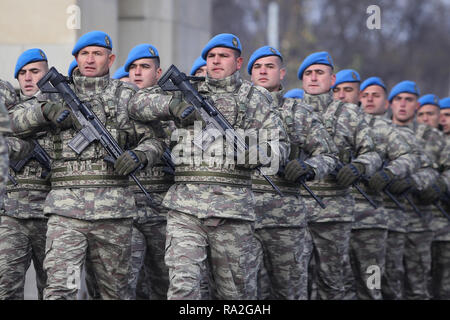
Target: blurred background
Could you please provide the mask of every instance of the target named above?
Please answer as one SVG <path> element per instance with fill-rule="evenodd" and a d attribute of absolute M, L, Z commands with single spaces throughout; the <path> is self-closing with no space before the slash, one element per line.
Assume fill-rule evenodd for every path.
<path fill-rule="evenodd" d="M 219 33 L 228 32 L 236 34 L 241 40 L 245 62 L 245 67 L 252 52 L 261 46 L 268 44 L 278 48 L 283 54 L 288 73 L 284 85 L 286 89 L 302 86 L 296 75 L 300 62 L 311 52 L 326 50 L 332 55 L 337 70 L 351 68 L 356 69 L 363 79 L 372 76 L 381 76 L 390 89 L 397 82 L 407 79 L 417 82 L 422 94 L 434 93 L 441 97 L 450 95 L 450 0 L 357 0 L 163 0 L 0 0 L 0 77 L 18 86 L 12 75 L 18 55 L 25 50 L 34 47 L 40 47 L 47 53 L 50 63 L 62 72 L 66 72 L 72 58 L 70 51 L 80 35 L 92 30 L 103 30 L 111 36 L 117 58 L 112 68 L 112 72 L 123 64 L 130 49 L 140 43 L 146 42 L 155 45 L 160 53 L 162 66 L 166 68 L 173 63 L 188 73 L 193 62 L 209 39 Z M 377 28 L 369 28 L 376 17 Z M 368 10 L 376 5 L 378 12 Z M 249 78 L 244 68 L 242 75 Z"/>
<path fill-rule="evenodd" d="M 38 47 L 46 52 L 49 63 L 65 74 L 72 60 L 71 51 L 76 41 L 84 33 L 94 30 L 106 31 L 113 39 L 113 51 L 118 56 L 112 68 L 111 74 L 125 62 L 129 50 L 139 43 L 150 43 L 156 46 L 160 54 L 163 71 L 172 64 L 188 73 L 192 64 L 210 38 L 219 33 L 233 33 L 240 38 L 243 48 L 244 65 L 242 72 L 244 78 L 249 79 L 246 69 L 248 59 L 254 50 L 264 45 L 276 46 L 283 55 L 288 74 L 283 85 L 287 89 L 302 86 L 297 77 L 298 67 L 305 57 L 315 51 L 327 51 L 332 55 L 336 70 L 351 68 L 357 70 L 363 79 L 373 76 L 382 77 L 389 89 L 396 83 L 406 79 L 416 81 L 422 94 L 433 93 L 441 97 L 450 96 L 450 0 L 245 0 L 24 0 L 0 0 L 0 77 L 18 87 L 17 81 L 12 77 L 17 58 L 26 49 Z M 36 289 L 30 281 L 34 281 L 31 268 L 27 280 L 27 288 Z M 34 297 L 32 291 L 26 298 Z"/>

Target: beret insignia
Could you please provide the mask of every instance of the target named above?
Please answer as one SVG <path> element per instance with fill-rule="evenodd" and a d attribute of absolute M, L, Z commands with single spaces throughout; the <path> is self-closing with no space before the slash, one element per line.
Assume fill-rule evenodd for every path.
<path fill-rule="evenodd" d="M 236 38 L 234 37 L 233 36 L 232 43 L 235 48 L 238 48 L 238 42 Z"/>

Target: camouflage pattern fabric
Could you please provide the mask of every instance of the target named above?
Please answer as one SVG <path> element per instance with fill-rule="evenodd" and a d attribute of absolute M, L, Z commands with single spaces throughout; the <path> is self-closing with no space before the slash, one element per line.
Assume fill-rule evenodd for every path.
<path fill-rule="evenodd" d="M 265 267 L 264 259 L 263 244 L 258 232 L 255 232 L 254 236 L 255 238 L 255 254 L 257 261 L 257 266 L 256 270 L 258 270 L 257 277 L 257 300 L 269 300 L 271 297 L 271 283 L 266 266 Z"/>
<path fill-rule="evenodd" d="M 431 276 L 432 274 L 431 283 L 431 290 L 430 290 L 433 299 L 445 300 L 449 300 L 450 298 L 450 242 L 446 241 L 433 241 L 432 246 L 432 255 Z"/>
<path fill-rule="evenodd" d="M 307 288 L 302 281 L 307 270 L 305 268 L 303 253 L 303 243 L 305 228 L 291 227 L 284 228 L 265 228 L 256 230 L 256 232 L 262 240 L 264 256 L 264 264 L 267 269 L 271 285 L 271 299 L 284 300 L 307 300 Z"/>
<path fill-rule="evenodd" d="M 42 301 L 43 295 L 43 291 L 46 284 L 46 274 L 43 269 L 43 263 L 45 255 L 45 249 L 47 225 L 47 219 L 20 219 L 4 215 L 0 217 L 0 299 L 3 300 L 24 300 L 24 294 L 25 276 L 32 260 L 36 273 L 36 281 L 37 285 L 38 299 Z"/>
<path fill-rule="evenodd" d="M 139 281 L 147 281 L 143 286 L 148 288 L 150 300 L 167 300 L 167 293 L 169 285 L 169 271 L 164 261 L 166 238 L 166 221 L 152 222 L 150 221 L 143 224 L 135 224 L 136 228 L 141 232 L 144 238 L 146 248 L 144 258 L 143 268 L 145 277 L 138 280 Z"/>
<path fill-rule="evenodd" d="M 169 269 L 170 284 L 168 294 L 168 300 L 191 299 L 201 299 L 200 284 L 205 261 L 207 258 L 215 283 L 215 294 L 217 299 L 251 300 L 256 299 L 257 265 L 257 259 L 255 255 L 255 244 L 253 223 L 241 220 L 221 219 L 212 218 L 204 219 L 198 219 L 193 216 L 170 210 L 167 216 L 167 233 L 165 262 Z"/>
<path fill-rule="evenodd" d="M 384 274 L 385 265 L 386 243 L 388 231 L 385 229 L 379 229 L 371 228 L 369 229 L 353 229 L 350 239 L 350 257 L 355 283 L 356 295 L 359 300 L 382 300 L 381 288 L 369 287 L 368 283 L 371 279 L 372 273 L 368 273 L 369 267 L 374 266 L 378 267 L 380 272 L 380 277 Z"/>
<path fill-rule="evenodd" d="M 421 232 L 406 232 L 404 261 L 405 269 L 405 279 L 404 298 L 408 300 L 427 300 L 431 298 L 431 295 L 428 287 L 429 275 L 431 268 L 431 244 L 433 237 L 433 233 L 430 231 L 425 231 Z"/>
<path fill-rule="evenodd" d="M 388 300 L 400 300 L 404 299 L 404 285 L 405 269 L 403 261 L 405 249 L 406 233 L 389 230 L 386 243 L 385 267 L 385 271 L 382 276 L 382 281 L 381 288 L 383 299 Z"/>
<path fill-rule="evenodd" d="M 56 215 L 50 215 L 48 222 L 46 249 L 46 254 L 44 262 L 44 269 L 48 277 L 47 285 L 44 291 L 44 299 L 48 300 L 61 299 L 76 299 L 77 291 L 77 285 L 81 279 L 77 278 L 81 271 L 85 259 L 90 260 L 92 264 L 92 268 L 101 299 L 124 299 L 128 298 L 129 263 L 131 256 L 131 246 L 132 218 L 99 220 L 95 221 L 88 221 Z"/>
<path fill-rule="evenodd" d="M 350 234 L 352 225 L 351 222 L 322 222 L 318 223 L 312 222 L 308 224 L 308 228 L 311 234 L 314 245 L 313 252 L 313 259 L 315 259 L 315 267 L 313 270 L 313 278 L 316 282 L 317 288 L 317 300 L 343 300 L 345 292 L 343 272 L 344 274 L 344 255 L 349 249 Z"/>
<path fill-rule="evenodd" d="M 136 300 L 136 291 L 138 279 L 140 275 L 141 270 L 143 266 L 146 252 L 146 247 L 145 238 L 143 234 L 133 225 L 132 231 L 131 244 L 131 259 L 129 265 L 130 269 L 129 274 L 129 300 Z"/>
<path fill-rule="evenodd" d="M 10 83 L 6 81 L 0 80 L 0 133 L 3 135 L 7 133 L 11 133 L 11 126 L 10 121 L 7 110 L 11 105 L 15 104 L 17 100 L 17 96 L 13 87 Z"/>

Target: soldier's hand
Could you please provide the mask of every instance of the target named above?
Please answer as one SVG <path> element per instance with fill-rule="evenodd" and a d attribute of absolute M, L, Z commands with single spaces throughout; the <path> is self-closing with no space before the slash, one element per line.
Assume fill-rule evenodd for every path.
<path fill-rule="evenodd" d="M 8 152 L 10 161 L 17 161 L 23 159 L 29 155 L 33 150 L 35 145 L 31 142 L 27 141 L 14 137 L 6 137 L 6 140 L 8 148 Z"/>
<path fill-rule="evenodd" d="M 73 123 L 70 109 L 66 106 L 64 104 L 51 102 L 48 102 L 43 105 L 42 110 L 44 117 L 51 122 L 57 127 L 64 129 L 72 128 Z"/>
<path fill-rule="evenodd" d="M 313 168 L 300 159 L 296 159 L 292 160 L 286 165 L 285 170 L 285 178 L 290 181 L 296 182 L 299 178 L 303 178 L 308 181 L 313 179 L 315 175 Z"/>
<path fill-rule="evenodd" d="M 339 185 L 347 187 L 354 183 L 365 171 L 365 168 L 363 164 L 357 163 L 349 163 L 340 169 L 336 177 L 337 182 Z"/>
<path fill-rule="evenodd" d="M 146 165 L 147 161 L 146 156 L 144 152 L 138 151 L 127 150 L 115 161 L 114 166 L 115 172 L 120 175 L 127 175 L 131 173 L 137 169 L 141 164 Z"/>
<path fill-rule="evenodd" d="M 373 175 L 371 176 L 368 182 L 370 188 L 377 192 L 379 192 L 385 189 L 388 184 L 391 183 L 394 178 L 394 176 L 390 171 L 383 169 L 377 172 Z"/>
<path fill-rule="evenodd" d="M 399 195 L 405 192 L 410 189 L 416 189 L 416 186 L 412 178 L 408 177 L 405 178 L 396 180 L 393 181 L 388 190 L 392 193 L 396 195 Z"/>
<path fill-rule="evenodd" d="M 169 108 L 171 112 L 177 119 L 183 127 L 193 125 L 195 121 L 202 121 L 201 117 L 194 107 L 190 105 L 183 101 L 182 96 L 178 95 L 174 95 L 169 105 Z"/>
<path fill-rule="evenodd" d="M 443 192 L 439 185 L 439 182 L 437 182 L 432 184 L 428 187 L 418 194 L 418 198 L 421 203 L 426 205 L 431 204 L 432 204 L 438 200 L 440 196 Z"/>

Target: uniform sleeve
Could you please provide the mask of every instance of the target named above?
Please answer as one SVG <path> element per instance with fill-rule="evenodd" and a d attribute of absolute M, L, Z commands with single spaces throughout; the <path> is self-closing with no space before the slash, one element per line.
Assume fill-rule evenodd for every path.
<path fill-rule="evenodd" d="M 153 122 L 146 124 L 139 122 L 135 122 L 136 129 L 139 139 L 137 146 L 133 148 L 134 150 L 144 152 L 148 160 L 149 159 L 160 159 L 165 149 L 166 145 L 164 141 L 166 137 L 161 137 L 161 133 L 155 132 L 161 127 Z"/>
<path fill-rule="evenodd" d="M 399 130 L 390 126 L 386 125 L 386 129 L 390 129 L 387 133 L 387 139 L 386 156 L 389 162 L 385 168 L 397 177 L 400 178 L 404 178 L 413 174 L 415 171 L 421 167 L 420 156 L 420 151 L 412 145 L 409 144 L 407 139 L 401 134 Z"/>
<path fill-rule="evenodd" d="M 31 99 L 16 105 L 8 111 L 10 116 L 12 130 L 16 136 L 20 137 L 25 138 L 29 137 L 33 135 L 37 132 L 42 130 L 43 128 L 48 127 L 51 123 L 45 119 L 42 110 L 42 101 L 38 101 L 37 99 Z"/>
<path fill-rule="evenodd" d="M 6 137 L 6 142 L 10 161 L 16 161 L 22 159 L 28 155 L 23 153 L 24 150 L 30 150 L 32 147 L 30 142 L 14 137 Z M 28 148 L 25 148 L 27 144 Z"/>
<path fill-rule="evenodd" d="M 349 104 L 345 104 L 345 109 L 341 114 L 337 120 L 335 139 L 336 145 L 341 146 L 346 146 L 347 150 L 338 150 L 341 152 L 351 151 L 353 158 L 352 162 L 363 164 L 365 168 L 365 174 L 370 176 L 376 172 L 382 165 L 382 159 L 376 151 L 371 129 L 365 120 L 363 115 L 356 105 Z M 342 155 L 340 155 L 342 163 L 347 163 L 346 159 L 342 159 Z"/>
<path fill-rule="evenodd" d="M 293 121 L 292 128 L 293 129 L 290 133 L 290 139 L 292 144 L 298 145 L 298 147 L 306 152 L 309 156 L 305 162 L 315 169 L 315 179 L 321 179 L 333 171 L 337 164 L 338 154 L 337 148 L 328 132 L 319 118 L 314 112 L 310 111 L 301 104 L 295 104 L 292 109 L 292 116 Z"/>
<path fill-rule="evenodd" d="M 172 120 L 173 116 L 170 111 L 169 107 L 171 103 L 175 96 L 158 92 L 154 92 L 146 90 L 139 90 L 131 99 L 128 104 L 128 111 L 130 118 L 140 121 L 144 122 L 156 120 Z"/>
<path fill-rule="evenodd" d="M 258 143 L 261 149 L 263 144 L 269 144 L 271 149 L 270 159 L 271 173 L 267 172 L 266 174 L 277 174 L 280 165 L 284 164 L 288 158 L 290 150 L 290 144 L 288 136 L 282 121 L 279 115 L 276 111 L 276 107 L 271 99 L 270 101 L 266 95 L 262 94 L 259 90 L 254 90 L 246 109 L 246 117 L 243 125 L 245 130 L 255 129 L 258 133 L 259 139 Z"/>

